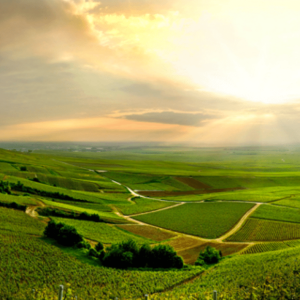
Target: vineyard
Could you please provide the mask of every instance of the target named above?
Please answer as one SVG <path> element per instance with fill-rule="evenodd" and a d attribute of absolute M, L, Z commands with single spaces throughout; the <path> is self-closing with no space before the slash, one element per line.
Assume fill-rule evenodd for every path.
<path fill-rule="evenodd" d="M 62 222 L 68 225 L 74 226 L 80 234 L 87 238 L 107 244 L 115 243 L 130 239 L 134 239 L 141 244 L 147 242 L 155 242 L 150 239 L 147 239 L 137 235 L 121 230 L 113 225 L 109 225 L 104 223 L 99 223 L 87 221 L 68 219 L 64 219 L 60 218 L 52 217 L 52 219 L 58 222 Z"/>
<path fill-rule="evenodd" d="M 249 254 L 266 252 L 271 251 L 275 251 L 277 250 L 289 248 L 290 247 L 283 242 L 276 242 L 274 243 L 259 243 L 255 244 L 244 250 L 239 253 L 242 254 Z"/>
<path fill-rule="evenodd" d="M 263 219 L 281 221 L 300 223 L 300 210 L 298 209 L 283 207 L 272 205 L 262 205 L 258 207 L 258 208 L 252 215 L 252 217 Z"/>
<path fill-rule="evenodd" d="M 218 299 L 224 300 L 249 299 L 257 300 L 296 299 L 300 298 L 300 179 L 298 167 L 300 163 L 300 152 L 247 150 L 217 149 L 173 149 L 161 148 L 132 149 L 94 153 L 44 150 L 36 153 L 0 150 L 0 172 L 1 182 L 0 203 L 8 207 L 0 207 L 0 300 L 57 300 L 58 285 L 64 285 L 68 295 L 68 300 L 98 300 L 113 299 L 132 300 L 145 299 L 144 295 L 148 293 L 150 300 L 177 299 L 211 300 L 213 291 L 218 290 Z M 105 263 L 97 256 L 90 255 L 98 241 L 104 243 L 104 251 L 109 251 L 112 244 L 124 242 L 130 239 L 141 245 L 147 243 L 151 250 L 156 246 L 171 246 L 183 259 L 186 265 L 183 269 L 158 270 L 149 268 L 124 270 L 104 267 Z M 58 241 L 42 235 L 50 219 L 72 226 L 86 239 L 86 248 L 62 246 Z M 220 250 L 223 258 L 218 264 L 203 268 L 192 265 L 208 245 Z M 139 198 L 136 194 L 156 195 L 159 199 Z M 79 219 L 80 214 L 92 216 L 97 215 L 95 219 Z M 290 163 L 286 165 L 282 160 L 282 156 Z M 128 252 L 124 258 L 130 259 Z"/>
<path fill-rule="evenodd" d="M 0 235 L 1 258 L 0 263 L 0 294 L 3 299 L 11 299 L 22 300 L 32 296 L 32 289 L 39 291 L 43 291 L 49 297 L 57 299 L 57 287 L 61 284 L 70 285 L 74 295 L 78 296 L 78 299 L 111 299 L 116 297 L 123 298 L 140 297 L 147 293 L 153 293 L 161 291 L 170 286 L 192 277 L 202 272 L 200 268 L 184 271 L 147 271 L 143 272 L 137 271 L 122 271 L 108 268 L 96 267 L 81 263 L 73 257 L 64 253 L 57 248 L 35 238 L 1 230 Z"/>
<path fill-rule="evenodd" d="M 133 217 L 137 220 L 164 228 L 176 231 L 207 238 L 216 238 L 227 232 L 231 228 L 235 225 L 238 221 L 247 211 L 253 207 L 253 204 L 243 203 L 210 203 L 190 204 L 186 204 L 165 210 Z"/>
<path fill-rule="evenodd" d="M 261 219 L 249 218 L 241 229 L 236 233 L 227 239 L 229 241 L 278 241 L 296 239 L 300 239 L 300 224 L 283 222 L 272 221 L 266 220 Z"/>

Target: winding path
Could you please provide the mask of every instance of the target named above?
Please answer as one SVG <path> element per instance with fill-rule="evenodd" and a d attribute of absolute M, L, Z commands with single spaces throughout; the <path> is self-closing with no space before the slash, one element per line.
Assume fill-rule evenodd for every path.
<path fill-rule="evenodd" d="M 204 200 L 198 201 L 181 201 L 160 199 L 144 196 L 134 191 L 130 188 L 117 181 L 110 179 L 112 182 L 125 188 L 130 192 L 132 196 L 129 201 L 132 201 L 131 198 L 136 197 L 152 200 L 166 202 L 170 202 L 174 203 L 174 205 L 167 207 L 155 210 L 126 216 L 115 210 L 116 214 L 130 221 L 140 225 L 145 225 L 160 229 L 174 233 L 182 235 L 206 242 L 210 242 L 225 243 L 224 240 L 238 231 L 242 226 L 248 217 L 262 204 L 268 204 L 268 203 L 249 201 L 234 201 L 220 200 L 214 202 L 225 202 L 244 203 L 248 203 L 255 204 L 255 206 L 245 213 L 235 226 L 233 226 L 230 230 L 220 237 L 216 239 L 207 239 L 197 236 L 182 233 L 170 230 L 157 226 L 150 224 L 144 223 L 140 221 L 133 219 L 132 217 L 136 216 L 169 209 L 188 203 L 204 203 Z M 74 167 L 76 165 L 56 160 L 55 161 L 70 165 Z M 98 171 L 89 169 L 82 167 L 78 167 L 87 170 L 96 172 Z M 242 243 L 240 242 L 234 242 L 237 243 Z"/>

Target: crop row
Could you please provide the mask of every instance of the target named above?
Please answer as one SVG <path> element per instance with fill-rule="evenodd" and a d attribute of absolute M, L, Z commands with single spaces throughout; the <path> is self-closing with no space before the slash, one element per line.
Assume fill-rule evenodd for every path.
<path fill-rule="evenodd" d="M 229 241 L 278 241 L 296 239 L 300 239 L 300 225 L 295 223 L 291 223 L 265 220 L 253 218 L 249 218 L 245 223 L 241 229 L 236 233 L 227 239 Z"/>
<path fill-rule="evenodd" d="M 282 242 L 275 242 L 271 243 L 260 243 L 252 245 L 244 250 L 239 254 L 249 254 L 265 252 L 278 250 L 282 249 L 289 248 L 289 246 Z"/>
<path fill-rule="evenodd" d="M 253 205 L 248 203 L 229 203 L 222 202 L 218 203 L 202 203 L 186 204 L 165 210 L 141 215 L 133 218 L 143 222 L 161 227 L 176 231 L 208 238 L 217 238 L 232 228 L 247 211 L 253 207 Z"/>
<path fill-rule="evenodd" d="M 0 271 L 0 291 L 1 299 L 12 299 L 17 300 L 32 299 L 32 288 L 37 292 L 43 292 L 48 296 L 47 299 L 57 299 L 57 289 L 60 284 L 70 287 L 75 295 L 80 299 L 92 299 L 96 300 L 113 299 L 117 297 L 122 299 L 137 298 L 147 293 L 153 293 L 161 291 L 192 277 L 202 272 L 201 268 L 179 271 L 146 271 L 142 272 L 138 271 L 125 271 L 84 264 L 70 255 L 64 253 L 59 249 L 46 243 L 42 240 L 26 235 L 19 234 L 8 231 L 0 231 L 0 246 L 1 250 Z"/>

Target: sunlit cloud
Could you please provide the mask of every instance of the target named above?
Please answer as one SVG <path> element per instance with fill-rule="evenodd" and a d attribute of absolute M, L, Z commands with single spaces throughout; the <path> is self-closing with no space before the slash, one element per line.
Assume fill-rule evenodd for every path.
<path fill-rule="evenodd" d="M 96 140 L 107 139 L 164 139 L 203 142 L 207 143 L 230 142 L 258 142 L 279 143 L 296 140 L 300 142 L 300 137 L 294 129 L 298 124 L 300 89 L 300 35 L 299 2 L 294 0 L 241 1 L 237 0 L 187 1 L 179 0 L 154 1 L 92 0 L 26 0 L 3 0 L 0 4 L 0 91 L 2 101 L 0 105 L 0 130 L 2 139 L 56 139 L 77 139 L 86 139 Z"/>

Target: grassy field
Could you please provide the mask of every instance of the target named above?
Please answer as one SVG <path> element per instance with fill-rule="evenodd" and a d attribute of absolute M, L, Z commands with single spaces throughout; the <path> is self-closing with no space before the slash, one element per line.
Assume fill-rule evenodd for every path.
<path fill-rule="evenodd" d="M 145 225 L 139 225 L 131 224 L 129 225 L 120 225 L 116 226 L 131 233 L 159 242 L 166 240 L 167 240 L 176 236 L 177 235 L 166 231 L 149 226 Z"/>
<path fill-rule="evenodd" d="M 161 227 L 176 231 L 207 238 L 218 238 L 232 228 L 247 211 L 253 207 L 253 204 L 243 203 L 227 203 L 223 202 L 221 203 L 210 203 L 186 204 L 165 210 L 142 215 L 134 217 L 136 219 L 140 221 Z"/>
<path fill-rule="evenodd" d="M 32 299 L 32 289 L 35 289 L 36 296 L 42 299 L 57 299 L 58 290 L 58 286 L 63 284 L 66 290 L 69 286 L 73 292 L 72 294 L 80 299 L 88 299 L 105 300 L 118 298 L 125 299 L 142 297 L 147 293 L 151 294 L 165 289 L 169 287 L 180 283 L 201 273 L 202 269 L 196 269 L 181 271 L 133 271 L 119 270 L 90 265 L 82 262 L 70 255 L 63 253 L 60 249 L 45 242 L 43 240 L 14 232 L 0 230 L 0 242 L 1 254 L 0 267 L 1 273 L 0 294 L 3 299 Z"/>
<path fill-rule="evenodd" d="M 129 202 L 115 205 L 118 210 L 123 214 L 126 215 L 130 215 L 147 212 L 167 207 L 172 207 L 170 206 L 176 205 L 176 203 L 159 201 L 143 198 L 139 198 L 135 197 Z"/>
<path fill-rule="evenodd" d="M 231 241 L 279 241 L 295 239 L 300 239 L 300 224 L 294 223 L 283 222 L 266 220 L 253 218 L 249 218 L 240 230 L 226 240 Z"/>
<path fill-rule="evenodd" d="M 42 236 L 44 230 L 46 226 L 45 224 L 35 219 L 34 219 L 27 215 L 23 212 L 5 208 L 0 207 L 0 221 L 1 219 L 0 228 L 2 230 L 6 230 L 8 231 L 17 232 L 21 234 L 25 234 Z"/>
<path fill-rule="evenodd" d="M 300 223 L 300 210 L 298 209 L 291 208 L 272 205 L 260 205 L 251 216 L 252 217 L 263 219 L 282 221 Z"/>
<path fill-rule="evenodd" d="M 123 219 L 125 223 L 125 220 L 117 215 L 113 213 L 85 208 L 78 206 L 72 205 L 54 201 L 44 200 L 43 201 L 47 206 L 51 207 L 55 207 L 64 209 L 69 211 L 82 212 L 86 212 L 90 214 L 97 214 L 102 218 L 106 220 L 109 220 L 122 222 Z"/>
<path fill-rule="evenodd" d="M 54 220 L 60 222 L 73 226 L 77 229 L 77 231 L 85 237 L 96 241 L 100 241 L 105 244 L 109 244 L 121 242 L 125 240 L 132 239 L 136 241 L 140 244 L 147 242 L 154 242 L 153 240 L 145 238 L 136 234 L 131 234 L 130 232 L 118 229 L 118 227 L 102 223 L 87 221 L 69 219 L 57 218 L 55 216 Z"/>

